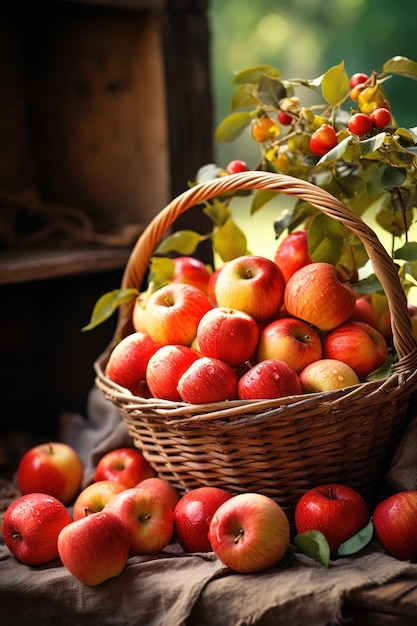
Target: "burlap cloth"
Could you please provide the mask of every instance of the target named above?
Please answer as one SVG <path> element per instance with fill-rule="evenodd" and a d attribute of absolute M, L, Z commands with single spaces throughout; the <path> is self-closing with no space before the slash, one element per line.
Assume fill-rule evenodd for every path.
<path fill-rule="evenodd" d="M 213 553 L 186 555 L 175 542 L 157 557 L 131 557 L 122 575 L 94 588 L 87 587 L 72 577 L 58 560 L 44 567 L 31 568 L 16 562 L 0 539 L 0 622 L 1 626 L 43 624 L 113 624 L 117 625 L 178 626 L 194 624 L 198 626 L 236 626 L 289 624 L 294 626 L 310 624 L 316 626 L 340 623 L 343 599 L 351 590 L 384 583 L 404 573 L 417 577 L 417 565 L 389 557 L 374 546 L 352 557 L 337 559 L 326 569 L 304 555 L 297 555 L 294 563 L 286 569 L 277 568 L 255 575 L 239 575 L 224 567 Z M 127 432 L 115 409 L 94 388 L 89 396 L 87 418 L 79 415 L 63 416 L 62 437 L 78 449 L 86 466 L 86 483 L 91 479 L 95 462 L 108 450 L 121 445 L 132 445 Z"/>

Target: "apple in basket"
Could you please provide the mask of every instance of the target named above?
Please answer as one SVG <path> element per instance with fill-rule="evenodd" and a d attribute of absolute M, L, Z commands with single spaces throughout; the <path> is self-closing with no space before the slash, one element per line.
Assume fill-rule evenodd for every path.
<path fill-rule="evenodd" d="M 285 307 L 289 314 L 303 320 L 324 331 L 330 330 L 347 321 L 353 313 L 355 307 L 356 297 L 350 283 L 344 280 L 332 264 L 321 262 L 307 264 L 295 272 L 286 284 L 284 296 Z"/>
<path fill-rule="evenodd" d="M 253 317 L 239 309 L 222 307 L 216 307 L 206 313 L 201 319 L 197 329 L 197 340 L 200 352 L 205 356 L 220 359 L 232 367 L 239 367 L 253 356 L 258 343 L 259 332 L 257 323 Z"/>
<path fill-rule="evenodd" d="M 85 584 L 91 586 L 96 586 L 109 579 L 118 576 L 125 568 L 129 552 L 129 541 L 127 532 L 122 522 L 115 514 L 102 511 L 87 516 L 73 522 L 64 528 L 58 535 L 57 546 L 60 558 L 63 564 L 73 576 Z"/>
<path fill-rule="evenodd" d="M 214 514 L 210 523 L 209 532 L 210 543 L 217 557 L 228 567 L 236 572 L 243 573 L 252 573 L 264 571 L 278 564 L 284 555 L 288 547 L 290 539 L 290 526 L 289 521 L 283 509 L 270 497 L 257 493 L 243 493 L 235 496 L 221 505 Z"/>
<path fill-rule="evenodd" d="M 283 361 L 278 359 L 267 359 L 257 363 L 240 377 L 238 383 L 238 398 L 244 400 L 270 399 L 301 394 L 302 388 L 298 375 L 292 367 Z"/>
<path fill-rule="evenodd" d="M 256 357 L 257 361 L 269 359 L 278 359 L 283 361 L 292 366 L 297 373 L 299 372 L 310 363 L 319 360 L 322 356 L 322 342 L 320 337 L 310 324 L 296 318 L 284 317 L 271 322 L 261 331 L 256 352 Z"/>
<path fill-rule="evenodd" d="M 24 564 L 33 566 L 45 564 L 58 558 L 57 538 L 62 529 L 73 521 L 68 510 L 61 501 L 51 495 L 40 493 L 30 493 L 19 497 L 8 506 L 4 515 L 2 530 L 5 544 L 13 555 Z"/>
<path fill-rule="evenodd" d="M 133 487 L 122 492 L 110 500 L 103 510 L 116 514 L 123 523 L 127 531 L 129 539 L 129 555 L 157 554 L 162 551 L 170 542 L 173 536 L 174 524 L 173 510 L 170 506 L 151 490 L 137 487 Z"/>
<path fill-rule="evenodd" d="M 134 395 L 142 395 L 146 382 L 146 370 L 149 359 L 161 345 L 153 340 L 146 332 L 134 332 L 121 340 L 113 349 L 105 368 L 106 375 L 114 382 L 127 389 Z"/>
<path fill-rule="evenodd" d="M 329 332 L 325 338 L 323 344 L 323 357 L 342 361 L 347 364 L 355 371 L 359 378 L 365 377 L 369 374 L 383 365 L 388 357 L 388 347 L 386 341 L 382 335 L 378 330 L 366 323 L 353 321 L 343 324 Z"/>
<path fill-rule="evenodd" d="M 167 480 L 157 476 L 154 477 L 146 478 L 138 483 L 135 487 L 148 489 L 157 495 L 173 509 L 174 509 L 180 498 L 180 495 L 176 488 Z"/>
<path fill-rule="evenodd" d="M 74 521 L 93 513 L 100 512 L 112 497 L 113 497 L 127 488 L 121 483 L 109 480 L 99 480 L 88 485 L 80 492 L 73 505 L 72 516 Z"/>
<path fill-rule="evenodd" d="M 307 230 L 299 230 L 290 233 L 281 241 L 275 253 L 274 261 L 280 269 L 287 283 L 289 278 L 300 268 L 312 262 L 308 246 L 307 234 Z"/>
<path fill-rule="evenodd" d="M 18 488 L 22 495 L 37 492 L 42 492 L 58 498 L 63 504 L 67 505 L 71 503 L 80 490 L 84 472 L 83 464 L 76 450 L 71 446 L 62 442 L 47 442 L 42 444 L 34 446 L 25 453 L 18 464 L 16 478 Z"/>
<path fill-rule="evenodd" d="M 338 553 L 338 549 L 341 544 L 352 537 L 368 524 L 370 517 L 368 507 L 362 495 L 356 490 L 346 485 L 337 483 L 330 483 L 311 488 L 300 497 L 295 508 L 295 525 L 298 533 L 303 533 L 312 530 L 318 530 L 326 537 L 330 550 L 330 558 L 335 559 Z"/>
<path fill-rule="evenodd" d="M 393 556 L 401 560 L 417 560 L 417 490 L 405 490 L 396 493 L 385 499 L 376 506 L 373 515 L 373 520 L 375 535 L 385 550 Z"/>
<path fill-rule="evenodd" d="M 153 397 L 173 401 L 180 401 L 181 397 L 177 388 L 179 379 L 192 363 L 198 359 L 200 355 L 191 347 L 180 345 L 167 345 L 160 348 L 149 360 L 146 375 L 146 379 L 148 387 Z"/>
<path fill-rule="evenodd" d="M 178 543 L 185 551 L 190 553 L 197 552 L 208 552 L 212 551 L 212 547 L 208 537 L 209 525 L 214 514 L 221 504 L 233 497 L 232 494 L 226 490 L 212 486 L 204 486 L 192 489 L 181 497 L 174 509 L 174 536 Z"/>
<path fill-rule="evenodd" d="M 147 332 L 154 340 L 162 345 L 177 344 L 190 346 L 196 335 L 197 327 L 200 320 L 205 313 L 212 308 L 212 304 L 204 292 L 193 285 L 178 283 L 169 283 L 153 293 L 148 300 L 145 309 L 146 316 L 145 321 Z"/>
<path fill-rule="evenodd" d="M 219 273 L 215 286 L 215 292 L 216 302 L 219 307 L 234 308 L 245 312 L 252 316 L 258 322 L 272 317 L 281 307 L 283 300 L 285 281 L 281 271 L 275 263 L 267 258 L 255 255 L 243 255 L 232 260 L 225 264 Z"/>
<path fill-rule="evenodd" d="M 139 482 L 144 479 L 155 475 L 155 471 L 139 450 L 135 448 L 124 447 L 112 450 L 102 456 L 96 465 L 94 477 L 94 482 L 108 480 L 122 484 L 126 488 L 134 487 Z"/>
<path fill-rule="evenodd" d="M 367 297 L 362 296 L 357 298 L 355 303 L 355 307 L 352 315 L 349 319 L 349 321 L 357 321 L 364 322 L 378 329 L 378 325 L 379 321 L 377 312 L 375 308 L 371 302 Z"/>
<path fill-rule="evenodd" d="M 359 378 L 353 369 L 345 363 L 334 359 L 321 359 L 307 365 L 299 374 L 300 381 L 304 392 L 308 393 L 315 392 L 323 392 L 340 389 L 354 385 L 359 384 Z"/>
<path fill-rule="evenodd" d="M 189 256 L 180 256 L 172 259 L 174 264 L 174 271 L 170 281 L 176 283 L 182 283 L 194 285 L 207 294 L 207 288 L 211 273 L 206 265 L 199 259 Z"/>
<path fill-rule="evenodd" d="M 192 363 L 188 369 L 184 372 L 178 382 L 177 388 L 181 398 L 185 402 L 192 404 L 202 404 L 236 399 L 237 395 L 238 377 L 234 369 L 229 365 L 219 359 L 203 356 Z"/>

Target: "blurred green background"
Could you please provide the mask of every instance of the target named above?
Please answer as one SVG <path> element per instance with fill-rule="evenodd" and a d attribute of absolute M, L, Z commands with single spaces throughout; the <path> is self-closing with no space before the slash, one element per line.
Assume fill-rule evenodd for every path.
<path fill-rule="evenodd" d="M 232 80 L 234 72 L 262 63 L 270 64 L 278 68 L 284 78 L 298 77 L 312 79 L 320 75 L 330 67 L 344 61 L 347 73 L 378 71 L 386 60 L 396 55 L 403 55 L 417 61 L 417 1 L 412 0 L 257 0 L 249 2 L 242 0 L 210 0 L 210 22 L 212 41 L 212 68 L 216 125 L 229 113 L 231 97 L 233 90 Z M 396 77 L 388 82 L 387 91 L 394 115 L 400 124 L 407 127 L 417 126 L 417 82 Z M 248 164 L 253 166 L 259 154 L 248 136 L 244 136 L 230 145 L 222 144 L 216 145 L 218 165 L 225 166 L 231 158 L 248 159 Z"/>
<path fill-rule="evenodd" d="M 263 63 L 272 65 L 279 69 L 283 78 L 298 78 L 314 79 L 331 67 L 343 61 L 348 75 L 358 72 L 370 73 L 381 69 L 386 60 L 400 54 L 417 62 L 417 1 L 412 0 L 257 0 L 250 2 L 243 0 L 211 0 L 209 11 L 211 34 L 211 56 L 214 103 L 215 127 L 229 114 L 231 98 L 234 88 L 232 81 L 235 72 Z M 233 200 L 232 207 L 236 220 L 247 236 L 249 250 L 272 257 L 277 245 L 272 226 L 277 215 L 289 202 L 281 194 L 251 219 L 248 199 Z M 385 86 L 395 118 L 400 125 L 407 127 L 417 127 L 417 82 L 409 79 L 394 77 Z M 215 144 L 215 161 L 224 168 L 230 160 L 237 158 L 245 160 L 250 167 L 255 167 L 260 155 L 259 148 L 250 136 L 249 129 L 231 144 Z M 310 90 L 302 89 L 297 94 L 305 105 L 311 104 L 306 98 L 311 97 Z M 382 241 L 389 250 L 390 238 L 379 232 Z M 366 220 L 375 228 L 371 214 Z M 415 227 L 409 234 L 414 237 Z"/>

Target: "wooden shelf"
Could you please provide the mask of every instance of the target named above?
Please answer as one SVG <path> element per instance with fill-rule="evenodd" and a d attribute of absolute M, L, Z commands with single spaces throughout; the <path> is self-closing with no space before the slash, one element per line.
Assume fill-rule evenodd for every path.
<path fill-rule="evenodd" d="M 37 280 L 42 280 L 73 275 L 88 274 L 120 269 L 124 267 L 130 255 L 131 250 L 127 248 L 112 248 L 85 247 L 74 249 L 61 249 L 57 248 L 43 249 L 20 249 L 0 251 L 0 284 L 14 284 Z"/>

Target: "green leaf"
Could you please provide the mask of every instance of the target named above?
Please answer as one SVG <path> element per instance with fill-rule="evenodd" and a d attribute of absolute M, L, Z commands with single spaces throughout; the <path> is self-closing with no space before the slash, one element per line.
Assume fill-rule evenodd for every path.
<path fill-rule="evenodd" d="M 330 550 L 326 537 L 319 531 L 315 530 L 311 530 L 304 533 L 298 534 L 295 536 L 293 541 L 296 547 L 303 553 L 316 561 L 325 567 L 328 567 L 330 556 Z"/>
<path fill-rule="evenodd" d="M 364 140 L 359 141 L 362 156 L 368 156 L 373 153 L 377 152 L 377 150 L 383 146 L 387 137 L 387 133 L 383 132 Z"/>
<path fill-rule="evenodd" d="M 284 569 L 292 565 L 294 561 L 295 546 L 290 543 L 288 546 L 286 551 L 284 555 L 278 563 L 277 566 L 283 569 Z"/>
<path fill-rule="evenodd" d="M 367 376 L 365 380 L 369 382 L 377 380 L 385 379 L 391 376 L 393 372 L 392 367 L 394 363 L 397 359 L 395 355 L 390 354 L 387 359 L 385 363 L 380 367 L 369 374 Z"/>
<path fill-rule="evenodd" d="M 232 212 L 226 204 L 217 198 L 215 198 L 204 208 L 203 212 L 211 219 L 215 226 L 221 227 L 232 215 Z"/>
<path fill-rule="evenodd" d="M 394 258 L 408 261 L 410 262 L 417 261 L 417 242 L 408 242 L 396 250 L 395 249 Z"/>
<path fill-rule="evenodd" d="M 156 254 L 166 254 L 170 252 L 176 252 L 182 255 L 188 256 L 193 254 L 203 237 L 198 233 L 190 230 L 178 230 L 165 238 L 158 246 L 155 251 Z"/>
<path fill-rule="evenodd" d="M 375 274 L 372 274 L 367 277 L 355 283 L 354 288 L 355 291 L 361 294 L 369 294 L 373 293 L 378 292 L 382 293 L 383 291 L 382 286 Z"/>
<path fill-rule="evenodd" d="M 265 64 L 256 66 L 237 72 L 234 76 L 232 81 L 234 84 L 253 83 L 258 84 L 259 81 L 262 75 L 267 75 L 274 76 L 278 77 L 280 74 L 279 70 L 270 65 Z"/>
<path fill-rule="evenodd" d="M 219 143 L 228 143 L 234 141 L 243 131 L 249 124 L 252 118 L 249 112 L 235 112 L 222 120 L 215 132 L 215 141 Z"/>
<path fill-rule="evenodd" d="M 318 213 L 312 220 L 308 230 L 308 245 L 312 259 L 316 262 L 327 262 L 336 265 L 341 257 L 344 239 L 342 226 L 335 220 L 327 216 L 323 213 Z"/>
<path fill-rule="evenodd" d="M 342 61 L 339 65 L 335 66 L 326 71 L 321 82 L 322 95 L 325 100 L 330 106 L 335 107 L 342 101 L 349 89 L 349 79 L 344 68 L 344 62 Z"/>
<path fill-rule="evenodd" d="M 149 263 L 149 283 L 152 282 L 155 288 L 163 285 L 167 283 L 172 277 L 175 268 L 174 263 L 172 259 L 167 257 L 151 257 Z"/>
<path fill-rule="evenodd" d="M 386 61 L 382 69 L 385 74 L 394 74 L 415 80 L 417 80 L 417 63 L 403 56 L 396 56 Z"/>
<path fill-rule="evenodd" d="M 341 141 L 333 148 L 324 155 L 318 160 L 318 164 L 320 164 L 334 161 L 340 158 L 344 158 L 345 161 L 349 162 L 352 160 L 357 161 L 361 153 L 358 142 L 353 136 L 350 136 L 345 138 Z"/>
<path fill-rule="evenodd" d="M 388 191 L 403 184 L 407 178 L 407 174 L 405 169 L 393 167 L 389 165 L 385 165 L 381 178 L 381 183 L 384 190 Z"/>
<path fill-rule="evenodd" d="M 257 93 L 257 86 L 252 84 L 242 84 L 237 87 L 232 96 L 231 107 L 232 112 L 240 108 L 248 107 L 259 106 L 260 102 Z"/>
<path fill-rule="evenodd" d="M 340 545 L 338 549 L 338 556 L 346 556 L 357 553 L 367 545 L 371 541 L 373 534 L 374 529 L 373 524 L 371 519 L 368 524 L 362 529 L 352 537 L 347 540 Z"/>
<path fill-rule="evenodd" d="M 279 109 L 279 101 L 285 97 L 286 97 L 287 93 L 285 86 L 279 79 L 263 75 L 260 80 L 258 92 L 259 98 L 264 105 L 275 109 Z"/>
<path fill-rule="evenodd" d="M 227 262 L 235 258 L 249 253 L 247 249 L 247 242 L 246 237 L 243 232 L 230 217 L 214 234 L 212 240 L 214 251 L 221 257 L 224 262 Z"/>
<path fill-rule="evenodd" d="M 258 190 L 254 195 L 251 205 L 250 210 L 250 214 L 253 215 L 258 211 L 267 203 L 277 196 L 277 192 L 270 190 Z"/>
<path fill-rule="evenodd" d="M 132 288 L 128 288 L 126 289 L 120 289 L 114 290 L 105 294 L 99 298 L 94 307 L 92 313 L 91 318 L 89 323 L 80 330 L 84 331 L 91 330 L 109 318 L 121 304 L 128 302 L 135 298 L 139 295 L 139 290 Z"/>

